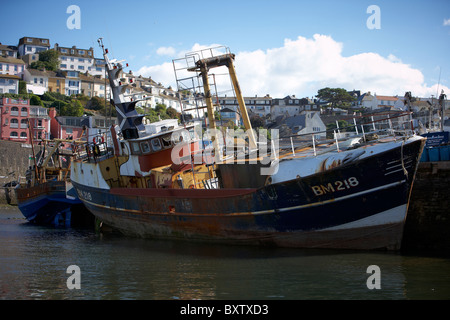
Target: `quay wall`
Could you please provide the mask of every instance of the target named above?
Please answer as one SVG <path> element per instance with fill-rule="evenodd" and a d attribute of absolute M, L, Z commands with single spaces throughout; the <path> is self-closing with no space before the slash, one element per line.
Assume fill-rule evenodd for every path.
<path fill-rule="evenodd" d="M 23 144 L 19 142 L 0 140 L 0 204 L 15 204 L 15 191 L 11 188 L 2 188 L 7 183 L 13 181 L 19 181 L 25 177 L 26 170 L 31 163 L 29 159 L 33 152 L 32 151 L 31 145 Z M 36 153 L 40 150 L 40 146 L 35 146 Z"/>
<path fill-rule="evenodd" d="M 420 163 L 413 186 L 404 232 L 402 247 L 405 251 L 416 251 L 434 253 L 445 253 L 450 254 L 450 236 L 449 238 L 450 225 L 450 161 L 441 161 L 439 162 L 428 162 Z"/>

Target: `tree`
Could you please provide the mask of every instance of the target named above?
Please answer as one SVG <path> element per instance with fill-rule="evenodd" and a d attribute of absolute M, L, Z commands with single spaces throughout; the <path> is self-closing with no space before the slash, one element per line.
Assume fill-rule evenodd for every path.
<path fill-rule="evenodd" d="M 180 119 L 181 114 L 177 112 L 173 107 L 170 107 L 166 109 L 166 113 L 170 118 L 175 119 Z"/>
<path fill-rule="evenodd" d="M 27 92 L 26 85 L 26 81 L 19 80 L 19 94 L 26 94 Z"/>
<path fill-rule="evenodd" d="M 31 95 L 30 101 L 30 105 L 37 106 L 44 106 L 44 104 L 40 98 L 39 96 L 32 94 L 34 95 Z"/>
<path fill-rule="evenodd" d="M 339 88 L 331 88 L 327 87 L 322 89 L 318 90 L 318 94 L 316 96 L 317 98 L 322 99 L 331 103 L 332 107 L 341 106 L 347 106 L 350 102 L 355 100 L 355 98 L 348 93 L 345 89 Z"/>
<path fill-rule="evenodd" d="M 59 68 L 59 52 L 53 49 L 43 51 L 39 53 L 39 61 L 38 61 L 31 63 L 30 68 L 35 69 L 43 70 L 44 68 L 47 70 L 53 71 L 57 71 Z"/>
<path fill-rule="evenodd" d="M 265 123 L 264 118 L 263 118 L 257 114 L 252 114 L 250 118 L 250 121 L 253 128 L 255 128 L 264 127 Z"/>
<path fill-rule="evenodd" d="M 84 109 L 80 101 L 76 100 L 73 100 L 73 101 L 62 106 L 61 105 L 60 115 L 65 116 L 72 116 L 79 117 L 83 116 L 84 112 Z"/>

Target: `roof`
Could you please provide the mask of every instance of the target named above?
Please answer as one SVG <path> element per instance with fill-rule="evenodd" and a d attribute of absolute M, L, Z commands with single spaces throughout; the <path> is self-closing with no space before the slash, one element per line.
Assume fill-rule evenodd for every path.
<path fill-rule="evenodd" d="M 388 96 L 376 95 L 377 100 L 392 101 L 396 101 L 400 99 L 397 97 L 392 96 Z"/>
<path fill-rule="evenodd" d="M 11 57 L 0 57 L 0 63 L 4 63 L 17 64 L 23 64 L 24 66 L 25 62 L 21 59 L 19 59 Z"/>
<path fill-rule="evenodd" d="M 235 111 L 229 108 L 224 108 L 220 110 L 221 114 L 223 112 L 235 112 Z"/>
<path fill-rule="evenodd" d="M 65 78 L 64 76 L 57 72 L 48 70 L 41 70 L 37 69 L 27 68 L 26 70 L 31 74 L 29 75 L 37 76 L 41 76 L 50 78 L 54 78 L 56 77 L 61 78 Z"/>
<path fill-rule="evenodd" d="M 17 75 L 1 74 L 0 73 L 0 78 L 6 79 L 10 79 L 21 80 L 21 77 L 17 76 Z"/>
<path fill-rule="evenodd" d="M 50 47 L 50 43 L 49 39 L 45 38 L 24 37 L 23 37 L 20 39 L 19 40 L 19 46 L 22 45 L 30 45 L 39 46 Z M 33 41 L 29 42 L 27 41 L 27 39 L 31 39 Z M 47 43 L 43 43 L 43 39 L 45 42 L 45 39 Z"/>
<path fill-rule="evenodd" d="M 76 46 L 68 47 L 62 47 L 60 46 L 56 43 L 53 49 L 59 52 L 60 56 L 65 56 L 78 57 L 83 58 L 94 59 L 94 51 L 92 47 L 88 49 L 77 48 Z M 67 52 L 61 52 L 62 48 L 63 49 L 67 50 Z M 85 52 L 82 54 L 79 52 L 81 51 Z M 88 52 L 91 52 L 91 55 L 88 54 Z M 73 54 L 72 52 L 73 49 Z"/>
<path fill-rule="evenodd" d="M 0 50 L 11 51 L 17 51 L 17 47 L 16 46 L 6 45 L 0 44 Z"/>
<path fill-rule="evenodd" d="M 48 77 L 49 76 L 47 72 L 48 71 L 45 71 L 37 69 L 27 68 L 27 70 L 30 74 L 31 75 L 37 76 L 41 76 Z"/>
<path fill-rule="evenodd" d="M 298 131 L 306 126 L 306 115 L 304 114 L 300 114 L 302 115 L 298 115 L 290 117 L 289 117 L 285 120 L 285 124 L 290 128 L 292 129 L 296 127 L 298 127 Z"/>

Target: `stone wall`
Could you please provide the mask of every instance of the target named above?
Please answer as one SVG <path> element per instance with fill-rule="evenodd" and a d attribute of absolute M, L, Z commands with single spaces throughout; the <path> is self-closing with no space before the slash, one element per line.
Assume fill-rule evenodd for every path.
<path fill-rule="evenodd" d="M 18 182 L 20 177 L 24 177 L 28 166 L 33 164 L 29 158 L 32 154 L 32 150 L 31 145 L 28 145 L 17 142 L 8 141 L 0 140 L 0 187 L 6 183 L 14 180 Z M 35 150 L 37 153 L 40 149 L 40 146 L 35 146 Z"/>
<path fill-rule="evenodd" d="M 402 248 L 407 251 L 413 251 L 418 250 L 433 253 L 437 252 L 450 254 L 450 239 L 449 235 L 450 227 L 450 212 L 449 208 L 450 196 L 450 161 L 443 161 L 439 162 L 430 162 L 420 163 L 418 171 L 414 183 L 405 226 Z"/>
<path fill-rule="evenodd" d="M 17 142 L 0 140 L 0 204 L 16 204 L 15 193 L 13 188 L 3 188 L 4 185 L 12 181 L 19 181 L 20 179 L 24 179 L 26 171 L 32 160 L 29 160 L 29 156 L 33 154 L 31 146 Z M 36 145 L 35 150 L 39 152 L 40 147 Z"/>

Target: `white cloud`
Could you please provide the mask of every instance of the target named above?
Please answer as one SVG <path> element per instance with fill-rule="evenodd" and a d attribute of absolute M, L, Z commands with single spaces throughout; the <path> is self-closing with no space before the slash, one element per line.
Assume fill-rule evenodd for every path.
<path fill-rule="evenodd" d="M 161 47 L 157 49 L 156 53 L 159 55 L 164 55 L 171 56 L 175 55 L 176 51 L 176 49 L 172 47 Z"/>
<path fill-rule="evenodd" d="M 386 58 L 376 53 L 368 52 L 346 57 L 342 55 L 343 44 L 336 41 L 329 36 L 316 34 L 311 38 L 299 37 L 294 40 L 286 39 L 283 46 L 270 49 L 236 53 L 235 66 L 240 85 L 244 96 L 263 95 L 267 94 L 279 98 L 294 93 L 297 97 L 314 96 L 319 89 L 326 87 L 340 87 L 349 90 L 355 89 L 364 92 L 370 91 L 382 95 L 403 95 L 407 91 L 411 91 L 413 95 L 427 97 L 431 94 L 436 95 L 436 85 L 428 86 L 424 81 L 424 77 L 420 70 L 413 68 L 409 65 L 404 63 L 397 57 L 391 54 Z M 171 62 L 155 66 L 143 67 L 137 73 L 146 76 L 151 76 L 156 81 L 176 87 L 173 66 Z M 226 83 L 229 88 L 230 84 L 229 79 L 216 78 L 218 85 Z M 188 51 L 194 51 L 208 47 L 196 44 Z M 450 90 L 441 86 L 446 92 Z M 221 73 L 215 70 L 210 72 Z"/>
<path fill-rule="evenodd" d="M 443 26 L 450 26 L 450 19 L 444 19 Z"/>

